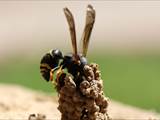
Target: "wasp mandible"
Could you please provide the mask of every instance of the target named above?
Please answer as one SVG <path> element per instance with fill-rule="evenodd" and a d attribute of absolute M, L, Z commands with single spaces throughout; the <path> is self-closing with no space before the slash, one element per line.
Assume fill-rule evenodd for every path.
<path fill-rule="evenodd" d="M 70 34 L 71 38 L 72 47 L 73 49 L 73 53 L 69 54 L 63 56 L 61 51 L 57 49 L 53 50 L 52 50 L 48 53 L 45 54 L 42 58 L 40 64 L 40 70 L 41 74 L 46 81 L 52 81 L 54 72 L 63 69 L 67 69 L 68 73 L 72 74 L 75 77 L 79 72 L 79 74 L 83 74 L 83 69 L 84 67 L 87 63 L 86 55 L 87 53 L 89 43 L 89 39 L 92 31 L 95 20 L 95 11 L 91 5 L 88 5 L 87 8 L 86 17 L 86 21 L 84 29 L 81 40 L 82 42 L 82 49 L 80 53 L 78 53 L 77 48 L 76 34 L 75 25 L 74 19 L 72 14 L 68 8 L 64 8 L 64 13 L 66 17 L 69 27 Z"/>

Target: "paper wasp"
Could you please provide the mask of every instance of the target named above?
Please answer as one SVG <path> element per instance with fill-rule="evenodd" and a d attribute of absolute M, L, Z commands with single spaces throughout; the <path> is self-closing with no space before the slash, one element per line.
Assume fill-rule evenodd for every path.
<path fill-rule="evenodd" d="M 53 75 L 54 71 L 58 70 L 67 69 L 68 73 L 72 74 L 75 77 L 79 72 L 79 74 L 83 74 L 83 68 L 87 63 L 86 55 L 87 53 L 89 43 L 89 39 L 92 31 L 95 20 L 95 11 L 91 5 L 88 5 L 87 7 L 86 20 L 84 31 L 82 35 L 81 42 L 82 40 L 82 48 L 81 53 L 78 53 L 77 48 L 76 34 L 75 25 L 74 19 L 72 14 L 68 8 L 64 8 L 64 13 L 66 17 L 69 27 L 71 39 L 72 44 L 73 52 L 72 54 L 68 54 L 64 56 L 63 56 L 61 51 L 57 49 L 53 50 L 52 50 L 48 53 L 45 54 L 42 58 L 40 64 L 40 70 L 41 74 L 46 81 L 49 81 L 53 79 Z"/>

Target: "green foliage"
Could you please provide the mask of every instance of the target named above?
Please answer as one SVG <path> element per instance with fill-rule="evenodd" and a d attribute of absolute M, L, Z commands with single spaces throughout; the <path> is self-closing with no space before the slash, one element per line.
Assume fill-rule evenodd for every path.
<path fill-rule="evenodd" d="M 102 77 L 104 81 L 105 88 L 104 88 L 106 95 L 110 97 L 112 99 L 118 100 L 125 103 L 130 104 L 144 108 L 149 109 L 156 109 L 159 113 L 160 111 L 160 105 L 159 107 L 160 101 L 160 93 L 159 95 L 160 87 L 159 88 L 160 80 L 160 57 L 154 56 L 111 56 L 109 57 L 104 57 L 106 58 L 99 57 L 97 60 L 98 64 L 99 63 L 102 74 Z"/>
<path fill-rule="evenodd" d="M 160 57 L 158 56 L 115 56 L 107 55 L 109 56 L 96 55 L 92 55 L 89 59 L 90 62 L 95 62 L 99 64 L 102 75 L 102 79 L 104 80 L 104 90 L 106 94 L 109 98 L 113 99 L 129 104 L 137 106 L 148 109 L 154 109 L 160 112 L 160 105 L 159 107 L 160 101 L 160 93 L 159 95 L 160 87 L 159 88 L 160 80 Z M 23 85 L 33 89 L 42 90 L 40 91 L 50 92 L 55 91 L 52 85 L 48 83 L 45 80 L 44 81 L 40 75 L 39 64 L 39 59 L 31 60 L 23 59 L 16 58 L 18 59 L 11 59 L 11 60 L 7 62 L 3 62 L 3 64 L 0 64 L 0 81 L 4 83 L 11 83 Z"/>
<path fill-rule="evenodd" d="M 4 64 L 0 66 L 0 81 L 4 83 L 9 83 L 18 84 L 29 87 L 29 88 L 36 89 L 42 91 L 50 92 L 55 91 L 51 84 L 49 84 L 44 80 L 43 79 L 40 74 L 39 63 L 39 61 L 35 61 L 29 60 L 29 61 L 22 59 L 18 59 L 18 58 L 16 59 L 12 59 L 11 61 Z"/>

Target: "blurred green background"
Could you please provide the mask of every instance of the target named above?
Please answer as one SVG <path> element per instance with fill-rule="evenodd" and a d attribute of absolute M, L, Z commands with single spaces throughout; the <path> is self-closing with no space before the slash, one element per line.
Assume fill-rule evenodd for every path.
<path fill-rule="evenodd" d="M 115 55 L 117 56 L 109 55 L 106 56 L 102 55 L 93 55 L 93 54 L 89 56 L 89 61 L 95 62 L 99 64 L 102 75 L 102 79 L 104 80 L 104 90 L 106 95 L 111 99 L 117 100 L 122 102 L 144 108 L 149 109 L 153 109 L 157 111 L 158 112 L 160 112 L 160 105 L 159 107 L 160 95 L 159 93 L 160 89 L 159 85 L 160 83 L 160 73 L 159 75 L 160 69 L 160 56 L 127 56 L 125 55 L 121 56 Z M 54 90 L 53 86 L 41 78 L 39 70 L 39 59 L 33 59 L 27 60 L 23 58 L 15 57 L 17 58 L 13 58 L 6 62 L 3 62 L 3 64 L 0 64 L 0 70 L 1 82 L 6 83 L 11 83 L 18 84 L 34 89 L 50 93 L 54 91 Z"/>
<path fill-rule="evenodd" d="M 104 80 L 104 89 L 105 93 L 109 98 L 128 104 L 155 111 L 160 112 L 160 86 L 159 88 L 160 80 L 160 23 L 159 25 L 160 17 L 158 11 L 160 8 L 160 2 L 118 2 L 97 2 L 95 1 L 90 3 L 95 7 L 97 14 L 96 21 L 92 35 L 87 57 L 90 62 L 94 62 L 99 64 L 102 75 L 102 79 Z M 29 2 L 0 2 L 0 55 L 0 82 L 8 84 L 17 84 L 34 89 L 50 93 L 55 92 L 54 87 L 43 80 L 40 74 L 39 65 L 41 57 L 49 50 L 53 48 L 59 48 L 64 54 L 72 51 L 68 27 L 62 11 L 63 6 L 68 6 L 73 12 L 77 26 L 77 37 L 80 38 L 84 26 L 85 10 L 88 2 L 51 2 L 53 1 L 45 2 L 43 1 L 39 2 L 31 1 Z"/>

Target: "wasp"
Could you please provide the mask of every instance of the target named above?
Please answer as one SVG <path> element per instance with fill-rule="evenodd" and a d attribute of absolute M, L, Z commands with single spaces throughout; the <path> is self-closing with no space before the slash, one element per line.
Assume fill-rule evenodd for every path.
<path fill-rule="evenodd" d="M 68 73 L 75 77 L 79 74 L 82 75 L 83 73 L 84 75 L 83 70 L 84 67 L 87 63 L 88 65 L 86 57 L 89 43 L 90 37 L 93 27 L 95 20 L 95 11 L 91 5 L 88 5 L 87 8 L 86 17 L 86 21 L 84 29 L 81 40 L 82 45 L 80 54 L 79 52 L 78 54 L 77 46 L 76 35 L 75 24 L 74 19 L 72 14 L 68 8 L 64 8 L 64 13 L 66 17 L 69 27 L 70 34 L 71 38 L 72 47 L 74 52 L 63 56 L 61 51 L 57 49 L 52 50 L 44 55 L 41 60 L 40 65 L 40 70 L 41 74 L 46 81 L 52 81 L 54 72 L 57 71 L 57 72 L 62 70 L 63 69 L 67 69 Z"/>

